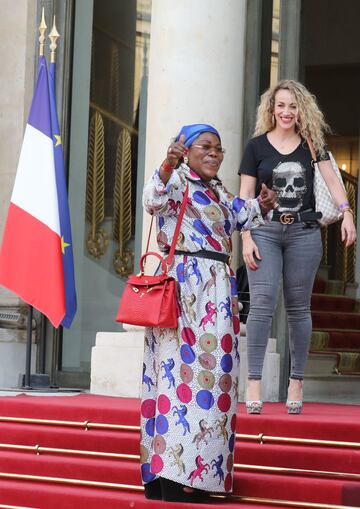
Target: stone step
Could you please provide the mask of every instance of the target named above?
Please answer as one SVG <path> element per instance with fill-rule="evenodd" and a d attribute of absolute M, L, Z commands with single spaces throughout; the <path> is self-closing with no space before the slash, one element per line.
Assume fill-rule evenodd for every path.
<path fill-rule="evenodd" d="M 360 404 L 360 393 L 359 389 L 360 385 L 360 376 L 352 375 L 311 375 L 305 374 L 304 379 L 304 401 L 320 401 L 324 403 Z"/>
<path fill-rule="evenodd" d="M 326 294 L 339 295 L 344 295 L 345 288 L 345 284 L 344 281 L 338 280 L 332 280 L 328 279 L 326 282 L 326 288 L 325 292 Z"/>
<path fill-rule="evenodd" d="M 337 364 L 337 357 L 335 354 L 327 353 L 310 353 L 307 362 L 305 373 L 306 376 L 330 375 L 334 374 Z"/>

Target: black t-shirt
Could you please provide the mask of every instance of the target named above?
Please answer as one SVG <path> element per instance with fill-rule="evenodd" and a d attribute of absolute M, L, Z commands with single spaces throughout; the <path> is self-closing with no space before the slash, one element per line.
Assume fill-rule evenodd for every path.
<path fill-rule="evenodd" d="M 305 140 L 302 140 L 298 146 L 292 153 L 284 155 L 277 151 L 268 139 L 266 133 L 249 140 L 245 148 L 240 167 L 239 174 L 245 174 L 257 178 L 256 195 L 260 192 L 261 184 L 265 183 L 267 187 L 277 192 L 279 205 L 278 212 L 297 212 L 310 209 L 314 210 L 315 205 L 313 191 L 313 169 L 311 163 L 311 154 L 308 146 Z"/>

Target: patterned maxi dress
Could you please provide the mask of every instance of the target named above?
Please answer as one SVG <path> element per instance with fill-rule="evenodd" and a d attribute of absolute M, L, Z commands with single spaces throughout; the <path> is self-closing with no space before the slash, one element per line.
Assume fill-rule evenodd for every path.
<path fill-rule="evenodd" d="M 141 472 L 144 485 L 160 476 L 188 486 L 216 492 L 228 492 L 232 490 L 239 360 L 238 344 L 239 322 L 235 280 L 229 266 L 223 262 L 186 255 L 176 255 L 169 274 L 178 280 L 179 316 L 177 329 L 146 328 L 143 372 L 143 391 L 141 409 Z M 219 180 L 214 180 L 206 184 L 183 163 L 172 175 L 165 187 L 156 171 L 144 189 L 144 206 L 148 212 L 157 216 L 157 238 L 160 251 L 169 250 L 187 181 L 189 188 L 189 195 L 176 249 L 192 252 L 202 249 L 231 254 L 231 234 L 236 229 L 254 227 L 263 222 L 257 200 L 244 201 L 228 193 Z M 218 200 L 210 189 L 215 187 Z"/>

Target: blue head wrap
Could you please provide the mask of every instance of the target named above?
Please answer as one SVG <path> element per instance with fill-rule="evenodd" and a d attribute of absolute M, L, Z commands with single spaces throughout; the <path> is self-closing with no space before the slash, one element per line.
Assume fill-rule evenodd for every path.
<path fill-rule="evenodd" d="M 205 132 L 209 132 L 214 134 L 221 140 L 220 136 L 218 132 L 215 128 L 210 125 L 204 124 L 192 124 L 194 125 L 183 126 L 181 130 L 177 136 L 175 141 L 179 141 L 181 135 L 185 135 L 185 141 L 184 143 L 186 147 L 190 147 L 191 145 L 196 139 L 199 135 Z"/>

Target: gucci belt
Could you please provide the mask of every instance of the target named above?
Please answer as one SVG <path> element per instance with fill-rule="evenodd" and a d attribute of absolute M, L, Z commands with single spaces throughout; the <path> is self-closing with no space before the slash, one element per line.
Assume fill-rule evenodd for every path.
<path fill-rule="evenodd" d="M 307 211 L 292 213 L 288 212 L 280 213 L 274 212 L 273 214 L 272 221 L 277 221 L 284 225 L 289 225 L 300 222 L 317 222 L 322 216 L 321 212 Z"/>
<path fill-rule="evenodd" d="M 295 217 L 291 214 L 288 213 L 284 213 L 280 215 L 279 221 L 283 224 L 285 225 L 289 224 L 293 224 L 295 220 Z"/>

